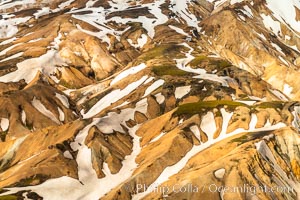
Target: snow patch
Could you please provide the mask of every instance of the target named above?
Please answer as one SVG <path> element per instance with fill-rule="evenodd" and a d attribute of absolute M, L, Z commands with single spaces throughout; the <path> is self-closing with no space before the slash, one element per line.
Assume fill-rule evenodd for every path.
<path fill-rule="evenodd" d="M 194 125 L 190 127 L 191 132 L 192 131 L 195 136 L 199 141 L 201 144 L 201 139 L 199 127 L 196 125 Z"/>
<path fill-rule="evenodd" d="M 156 81 L 152 84 L 152 85 L 147 88 L 144 95 L 142 96 L 144 97 L 148 96 L 148 95 L 163 85 L 165 81 L 161 79 Z"/>
<path fill-rule="evenodd" d="M 111 104 L 116 102 L 122 98 L 126 96 L 136 89 L 146 80 L 147 80 L 148 76 L 143 76 L 142 78 L 135 82 L 131 83 L 125 88 L 122 90 L 118 89 L 113 91 L 105 96 L 99 101 L 86 113 L 84 113 L 84 110 L 81 110 L 81 115 L 82 113 L 83 118 L 90 118 L 101 112 L 104 109 L 111 105 Z"/>
<path fill-rule="evenodd" d="M 22 109 L 21 115 L 21 119 L 23 124 L 26 125 L 26 117 L 27 119 L 25 111 L 23 110 Z"/>
<path fill-rule="evenodd" d="M 42 104 L 40 100 L 36 99 L 36 97 L 34 97 L 34 99 L 32 101 L 32 105 L 40 112 L 45 116 L 52 120 L 53 121 L 58 124 L 60 124 L 60 121 L 58 121 L 54 114 L 50 111 Z"/>
<path fill-rule="evenodd" d="M 65 158 L 72 159 L 73 159 L 73 158 L 72 154 L 68 151 L 65 151 L 63 154 Z"/>
<path fill-rule="evenodd" d="M 276 35 L 278 36 L 282 34 L 281 31 L 281 27 L 280 22 L 274 20 L 271 16 L 263 14 L 261 14 L 262 19 L 263 17 L 263 22 L 266 28 L 270 30 Z"/>
<path fill-rule="evenodd" d="M 119 74 L 111 81 L 110 85 L 113 85 L 118 82 L 130 75 L 136 74 L 137 73 L 141 71 L 147 67 L 145 64 L 146 63 L 143 63 L 137 66 L 133 67 L 132 67 L 124 71 Z"/>
<path fill-rule="evenodd" d="M 161 104 L 164 103 L 165 99 L 165 97 L 160 93 L 159 93 L 155 95 L 157 103 Z"/>
<path fill-rule="evenodd" d="M 291 96 L 293 89 L 294 88 L 287 84 L 284 84 L 283 93 L 289 97 Z"/>
<path fill-rule="evenodd" d="M 1 122 L 0 125 L 3 132 L 7 131 L 9 127 L 10 122 L 9 119 L 5 118 L 1 118 Z"/>
<path fill-rule="evenodd" d="M 223 168 L 219 169 L 214 172 L 215 177 L 219 179 L 222 179 L 224 177 L 226 170 Z"/>
<path fill-rule="evenodd" d="M 183 31 L 184 30 L 175 26 L 169 25 L 168 25 L 170 28 L 174 30 L 178 33 L 185 36 L 189 37 L 190 35 Z"/>
<path fill-rule="evenodd" d="M 59 119 L 62 123 L 65 119 L 65 115 L 63 111 L 58 107 L 59 117 Z"/>
<path fill-rule="evenodd" d="M 71 107 L 70 106 L 68 99 L 65 95 L 62 95 L 58 93 L 55 93 L 55 97 L 59 99 L 62 104 L 67 108 Z"/>
<path fill-rule="evenodd" d="M 200 127 L 203 132 L 205 132 L 208 137 L 208 140 L 212 140 L 213 138 L 213 136 L 217 129 L 215 121 L 214 114 L 212 112 L 208 112 L 206 115 L 202 116 L 202 118 L 201 122 Z"/>
<path fill-rule="evenodd" d="M 134 44 L 132 40 L 130 39 L 126 40 L 130 43 L 130 45 L 136 48 L 138 48 L 142 49 L 145 44 L 147 43 L 148 39 L 147 35 L 143 34 L 142 34 L 140 38 L 137 39 L 137 44 Z"/>
<path fill-rule="evenodd" d="M 18 52 L 20 53 L 15 54 L 0 61 L 1 62 L 3 62 L 17 58 L 23 55 L 23 52 Z"/>
<path fill-rule="evenodd" d="M 177 87 L 175 90 L 175 97 L 176 99 L 180 99 L 186 95 L 191 91 L 191 86 L 183 86 L 181 87 Z"/>

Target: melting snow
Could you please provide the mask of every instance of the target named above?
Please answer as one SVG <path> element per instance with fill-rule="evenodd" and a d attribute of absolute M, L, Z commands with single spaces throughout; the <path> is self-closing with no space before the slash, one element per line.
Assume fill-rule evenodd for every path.
<path fill-rule="evenodd" d="M 296 0 L 285 0 L 284 5 L 281 1 L 275 0 L 266 0 L 267 4 L 267 7 L 273 12 L 273 16 L 281 22 L 289 25 L 286 27 L 290 27 L 295 31 L 300 32 L 300 22 L 296 20 L 296 8 L 300 9 L 300 2 Z"/>
<path fill-rule="evenodd" d="M 26 114 L 24 110 L 22 110 L 21 115 L 21 119 L 23 124 L 26 125 Z"/>
<path fill-rule="evenodd" d="M 92 11 L 92 13 L 83 15 L 77 14 L 73 14 L 72 17 L 86 22 L 99 29 L 99 32 L 93 32 L 84 30 L 77 24 L 78 29 L 86 33 L 97 37 L 110 46 L 110 40 L 107 34 L 116 35 L 118 40 L 120 39 L 119 36 L 120 35 L 127 30 L 119 31 L 114 30 L 108 27 L 109 22 L 115 22 L 121 24 L 125 24 L 129 22 L 137 22 L 142 23 L 143 28 L 147 30 L 149 37 L 153 38 L 155 34 L 155 27 L 159 25 L 163 24 L 168 21 L 168 17 L 161 12 L 160 6 L 166 1 L 162 0 L 158 0 L 153 3 L 148 3 L 140 5 L 140 7 L 144 7 L 148 8 L 150 13 L 154 15 L 157 18 L 148 18 L 145 16 L 140 16 L 136 18 L 124 18 L 116 16 L 109 19 L 106 18 L 107 14 L 119 11 L 130 10 L 130 6 L 127 2 L 121 1 L 123 2 L 116 2 L 110 1 L 111 9 L 105 9 L 101 7 L 96 8 L 92 8 L 88 5 L 84 8 L 76 11 L 77 13 L 81 11 Z M 142 38 L 138 42 L 140 47 L 147 42 L 146 41 L 147 37 L 142 35 Z M 90 4 L 92 5 L 96 2 L 90 1 Z"/>
<path fill-rule="evenodd" d="M 147 43 L 148 39 L 147 35 L 143 34 L 142 34 L 140 38 L 137 39 L 137 44 L 134 44 L 132 40 L 130 39 L 128 39 L 128 41 L 130 44 L 132 46 L 136 48 L 141 48 L 139 49 L 143 48 L 143 46 Z"/>
<path fill-rule="evenodd" d="M 194 125 L 190 127 L 190 129 L 193 133 L 195 136 L 199 141 L 201 144 L 201 140 L 200 131 L 197 125 Z"/>
<path fill-rule="evenodd" d="M 218 82 L 222 84 L 222 86 L 227 87 L 229 87 L 228 82 L 228 80 L 232 80 L 231 78 L 227 77 L 221 77 L 215 74 L 202 74 L 192 77 L 195 78 L 209 80 L 216 82 Z"/>
<path fill-rule="evenodd" d="M 180 87 L 177 87 L 175 90 L 175 97 L 176 99 L 180 99 L 184 96 L 188 94 L 191 90 L 191 86 L 184 86 Z"/>
<path fill-rule="evenodd" d="M 181 70 L 193 73 L 200 74 L 205 74 L 206 72 L 206 70 L 200 68 L 198 69 L 194 69 L 186 65 L 191 62 L 195 57 L 191 55 L 194 50 L 192 47 L 191 47 L 186 43 L 182 43 L 181 45 L 186 47 L 189 48 L 189 52 L 185 53 L 186 58 L 178 59 L 173 59 L 175 60 L 177 64 L 176 63 L 177 68 L 181 69 Z"/>
<path fill-rule="evenodd" d="M 32 105 L 40 112 L 47 117 L 53 121 L 58 124 L 60 124 L 60 123 L 52 112 L 47 109 L 41 102 L 40 100 L 36 99 L 36 97 L 34 97 L 34 99 L 32 101 Z"/>
<path fill-rule="evenodd" d="M 28 136 L 24 136 L 24 137 L 19 138 L 14 141 L 14 143 L 9 149 L 3 157 L 1 157 L 1 161 L 0 168 L 2 168 L 4 166 L 12 159 L 19 147 L 23 142 L 26 138 Z"/>
<path fill-rule="evenodd" d="M 288 101 L 288 98 L 283 94 L 279 91 L 277 90 L 269 89 L 273 94 L 281 100 L 286 101 Z"/>
<path fill-rule="evenodd" d="M 257 150 L 261 155 L 267 162 L 271 163 L 275 170 L 286 183 L 290 186 L 294 188 L 297 194 L 299 194 L 300 190 L 300 184 L 291 179 L 285 172 L 278 164 L 272 152 L 269 147 L 266 143 L 265 140 L 263 140 L 256 143 L 255 144 Z"/>
<path fill-rule="evenodd" d="M 253 14 L 251 9 L 246 5 L 243 7 L 246 12 L 243 12 L 249 17 L 253 17 Z"/>
<path fill-rule="evenodd" d="M 25 79 L 26 83 L 28 83 L 32 81 L 38 72 L 39 71 L 40 71 L 44 74 L 50 76 L 54 74 L 56 67 L 54 66 L 59 65 L 64 65 L 64 63 L 60 57 L 57 51 L 53 50 L 49 50 L 48 52 L 40 57 L 37 58 L 33 58 L 29 59 L 17 64 L 17 70 L 1 77 L 0 76 L 0 81 L 5 83 L 10 82 L 17 82 L 21 80 L 21 79 Z"/>
<path fill-rule="evenodd" d="M 156 99 L 156 101 L 160 104 L 164 103 L 165 99 L 165 97 L 160 93 L 159 93 L 155 95 Z"/>
<path fill-rule="evenodd" d="M 149 144 L 157 141 L 167 133 L 165 132 L 161 132 L 158 136 L 154 137 L 149 143 Z"/>
<path fill-rule="evenodd" d="M 9 47 L 5 49 L 0 52 L 0 56 L 2 56 L 6 54 L 7 52 L 16 47 L 24 43 L 18 43 L 13 45 L 12 45 Z"/>
<path fill-rule="evenodd" d="M 283 93 L 288 96 L 291 96 L 292 90 L 293 92 L 293 87 L 289 86 L 288 84 L 284 84 L 284 86 Z"/>
<path fill-rule="evenodd" d="M 277 44 L 273 43 L 270 44 L 279 52 L 284 55 L 285 55 L 282 50 Z"/>
<path fill-rule="evenodd" d="M 37 10 L 39 11 L 33 14 L 35 17 L 35 19 L 37 19 L 42 16 L 46 15 L 50 13 L 50 8 L 48 7 L 44 7 L 40 10 Z"/>
<path fill-rule="evenodd" d="M 230 3 L 232 6 L 234 4 L 243 2 L 245 0 L 231 0 Z"/>
<path fill-rule="evenodd" d="M 23 55 L 23 52 L 18 52 L 20 53 L 15 54 L 0 61 L 1 62 L 3 62 L 17 58 Z"/>
<path fill-rule="evenodd" d="M 144 86 L 145 85 L 149 83 L 155 79 L 155 77 L 150 77 L 144 82 Z"/>
<path fill-rule="evenodd" d="M 299 131 L 300 131 L 300 116 L 299 118 L 300 114 L 300 106 L 296 106 L 295 105 L 294 110 L 292 113 L 294 117 L 294 119 L 292 123 L 293 126 Z"/>
<path fill-rule="evenodd" d="M 131 83 L 125 88 L 122 90 L 118 89 L 113 91 L 105 96 L 99 101 L 86 113 L 85 114 L 83 109 L 81 112 L 82 116 L 86 119 L 86 118 L 90 118 L 101 112 L 104 109 L 109 106 L 113 103 L 117 102 L 120 99 L 124 97 L 129 94 L 141 85 L 148 77 L 149 76 L 143 76 L 141 79 L 135 82 Z"/>
<path fill-rule="evenodd" d="M 0 10 L 4 10 L 15 6 L 22 6 L 21 8 L 25 8 L 23 6 L 25 6 L 27 4 L 32 4 L 36 3 L 36 0 L 24 0 L 20 1 L 11 1 L 9 2 L 5 1 L 1 1 L 0 4 Z"/>
<path fill-rule="evenodd" d="M 62 123 L 65 119 L 65 115 L 63 111 L 58 107 L 59 117 L 59 119 Z"/>
<path fill-rule="evenodd" d="M 231 133 L 225 134 L 228 126 L 228 123 L 232 114 L 228 113 L 223 109 L 221 109 L 222 115 L 227 119 L 223 119 L 222 132 L 219 138 L 213 139 L 210 135 L 209 139 L 210 138 L 207 142 L 197 146 L 193 146 L 191 150 L 178 162 L 175 164 L 171 166 L 166 167 L 157 179 L 150 185 L 146 191 L 137 194 L 132 197 L 133 200 L 137 200 L 141 199 L 151 192 L 151 188 L 153 188 L 169 180 L 170 177 L 176 174 L 185 167 L 190 158 L 191 158 L 203 150 L 216 143 L 223 140 L 224 139 L 240 133 L 247 132 L 255 132 L 271 130 L 275 130 L 287 126 L 283 123 L 279 123 L 273 126 L 267 128 L 265 127 L 262 128 L 249 130 L 247 131 L 243 129 L 239 129 Z M 252 119 L 250 123 L 252 128 L 254 123 L 257 119 L 255 121 L 255 116 L 252 116 Z M 211 113 L 210 116 L 205 117 L 208 119 L 211 119 Z M 210 127 L 207 127 L 207 129 L 210 129 Z M 216 128 L 211 128 L 213 130 Z"/>
<path fill-rule="evenodd" d="M 68 151 L 66 151 L 63 153 L 64 157 L 65 157 L 69 159 L 73 159 L 73 158 L 72 154 Z"/>
<path fill-rule="evenodd" d="M 200 32 L 200 28 L 198 24 L 199 22 L 196 16 L 190 12 L 188 8 L 189 4 L 191 4 L 192 1 L 190 0 L 182 1 L 184 0 L 171 0 L 171 2 L 170 2 L 172 6 L 170 9 L 176 14 L 184 20 L 188 25 L 188 26 L 193 27 L 199 32 Z"/>
<path fill-rule="evenodd" d="M 59 99 L 63 105 L 67 108 L 69 108 L 70 105 L 68 99 L 65 95 L 62 95 L 58 93 L 55 93 L 55 97 Z"/>
<path fill-rule="evenodd" d="M 222 179 L 224 177 L 225 173 L 225 169 L 223 168 L 219 169 L 214 172 L 215 177 L 219 179 Z"/>
<path fill-rule="evenodd" d="M 201 122 L 200 127 L 203 132 L 205 132 L 208 137 L 209 140 L 212 140 L 213 138 L 213 136 L 217 129 L 215 121 L 214 114 L 212 112 L 208 112 L 207 114 L 203 116 Z"/>
<path fill-rule="evenodd" d="M 255 33 L 258 35 L 264 40 L 267 41 L 266 36 L 265 38 L 264 34 L 260 33 Z"/>
<path fill-rule="evenodd" d="M 157 89 L 163 85 L 165 81 L 160 79 L 160 80 L 155 81 L 152 85 L 147 88 L 144 95 L 142 96 L 145 97 L 149 95 L 149 94 Z"/>
<path fill-rule="evenodd" d="M 274 34 L 278 36 L 281 34 L 281 29 L 280 22 L 273 20 L 273 18 L 272 17 L 268 15 L 268 16 L 264 14 L 261 14 L 262 19 L 263 17 L 263 22 L 266 28 L 272 31 L 273 31 Z"/>
<path fill-rule="evenodd" d="M 126 128 L 126 121 L 131 120 L 129 119 L 134 119 L 134 115 L 136 111 L 146 114 L 147 110 L 148 103 L 146 98 L 144 98 L 136 104 L 135 108 L 130 108 L 122 109 L 120 113 L 112 112 L 108 113 L 106 117 L 101 118 L 97 124 L 98 129 L 102 132 L 106 134 L 110 134 L 114 131 L 119 131 L 117 132 L 125 133 L 124 128 L 123 130 L 124 125 Z"/>
<path fill-rule="evenodd" d="M 228 87 L 228 81 L 234 81 L 232 78 L 228 77 L 221 77 L 215 74 L 208 74 L 207 75 L 206 70 L 200 68 L 196 69 L 190 68 L 192 67 L 187 66 L 195 57 L 191 55 L 194 50 L 192 47 L 191 47 L 186 43 L 184 43 L 180 44 L 190 49 L 188 53 L 185 53 L 186 58 L 180 59 L 174 59 L 177 64 L 176 63 L 177 68 L 184 71 L 194 73 L 199 75 L 192 77 L 194 78 L 198 78 L 202 79 L 215 81 L 221 83 L 222 85 L 223 86 Z"/>
<path fill-rule="evenodd" d="M 18 38 L 14 37 L 9 39 L 8 39 L 0 43 L 0 45 L 5 45 L 10 43 L 16 40 Z"/>
<path fill-rule="evenodd" d="M 2 130 L 3 132 L 4 130 L 4 132 L 8 130 L 10 122 L 9 123 L 9 119 L 5 118 L 2 118 L 1 121 L 0 125 Z"/>
<path fill-rule="evenodd" d="M 111 81 L 110 85 L 113 85 L 123 79 L 130 75 L 136 74 L 137 73 L 141 71 L 147 67 L 145 64 L 146 63 L 143 63 L 137 66 L 133 67 L 132 67 L 124 71 L 123 71 L 119 74 Z"/>
<path fill-rule="evenodd" d="M 20 18 L 2 19 L 0 21 L 0 38 L 6 38 L 14 36 L 18 31 L 18 29 L 17 25 L 27 22 L 31 17 L 23 17 L 25 18 Z M 0 9 L 1 11 L 1 7 L 0 5 Z"/>
<path fill-rule="evenodd" d="M 289 64 L 283 57 L 279 56 L 279 58 L 285 65 L 289 66 Z"/>
<path fill-rule="evenodd" d="M 189 34 L 188 34 L 182 30 L 182 29 L 175 26 L 169 25 L 168 26 L 172 29 L 176 31 L 176 32 L 182 35 L 189 37 Z"/>
<path fill-rule="evenodd" d="M 53 44 L 52 42 L 51 50 L 48 50 L 47 53 L 39 57 L 29 59 L 17 64 L 17 70 L 0 77 L 0 81 L 3 82 L 17 82 L 23 79 L 25 79 L 26 83 L 28 83 L 33 80 L 36 75 L 39 71 L 46 75 L 47 75 L 53 78 L 53 80 L 57 80 L 55 76 L 53 74 L 56 70 L 56 66 L 64 65 L 66 63 L 64 63 L 56 49 L 58 49 L 58 46 L 60 42 L 61 35 L 60 32 L 56 39 L 55 37 Z M 15 46 L 20 45 L 18 44 L 13 46 L 3 51 L 7 51 Z M 4 53 L 4 54 L 7 52 L 1 52 L 0 55 Z"/>

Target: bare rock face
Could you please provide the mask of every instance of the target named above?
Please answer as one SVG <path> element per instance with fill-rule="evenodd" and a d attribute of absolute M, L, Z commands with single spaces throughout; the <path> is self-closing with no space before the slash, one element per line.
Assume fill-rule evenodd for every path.
<path fill-rule="evenodd" d="M 131 139 L 128 135 L 124 135 L 120 133 L 116 133 L 111 135 L 106 135 L 100 132 L 97 128 L 93 127 L 90 131 L 88 136 L 86 139 L 86 144 L 90 147 L 92 151 L 93 167 L 96 171 L 99 178 L 106 176 L 102 171 L 104 163 L 107 165 L 112 174 L 116 174 L 121 169 L 122 165 L 122 161 L 124 160 L 125 156 L 131 154 L 132 144 Z M 124 144 L 121 147 L 120 144 Z"/>
<path fill-rule="evenodd" d="M 300 5 L 298 1 L 287 0 L 283 3 L 276 0 L 248 0 L 232 1 L 195 0 L 155 1 L 76 0 L 34 1 L 0 1 L 0 199 L 77 199 L 88 200 L 105 199 L 109 200 L 146 199 L 300 199 L 300 169 L 300 105 L 299 101 L 300 33 Z"/>

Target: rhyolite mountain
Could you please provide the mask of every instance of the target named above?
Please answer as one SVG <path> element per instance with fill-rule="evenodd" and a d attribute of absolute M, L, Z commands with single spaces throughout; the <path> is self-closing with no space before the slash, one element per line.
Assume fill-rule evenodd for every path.
<path fill-rule="evenodd" d="M 0 0 L 0 199 L 92 200 L 103 199 L 111 200 L 142 199 L 289 199 L 300 199 L 300 1 L 294 0 L 91 0 Z M 258 189 L 254 192 L 217 190 L 213 187 L 226 188 L 246 186 L 267 188 L 268 192 Z M 152 188 L 171 188 L 175 185 L 183 190 L 163 191 Z"/>

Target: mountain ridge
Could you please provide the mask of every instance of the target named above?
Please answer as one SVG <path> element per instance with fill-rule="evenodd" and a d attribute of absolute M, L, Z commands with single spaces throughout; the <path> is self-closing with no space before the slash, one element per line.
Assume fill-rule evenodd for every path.
<path fill-rule="evenodd" d="M 8 0 L 0 2 L 0 129 L 0 198 L 27 199 L 168 199 L 299 199 L 299 112 L 299 86 L 298 82 L 300 45 L 299 29 L 300 3 L 290 0 L 283 6 L 277 0 L 208 0 L 188 0 L 184 1 L 154 0 L 132 1 L 93 0 L 17 1 Z M 223 189 L 244 186 L 257 188 L 254 193 L 241 191 L 229 192 Z M 183 189 L 193 185 L 199 192 L 177 192 L 171 189 L 175 185 Z M 168 188 L 168 192 L 153 190 L 153 187 Z M 209 191 L 214 185 L 221 190 Z M 270 188 L 289 189 L 271 191 Z M 265 186 L 268 191 L 258 189 Z"/>

